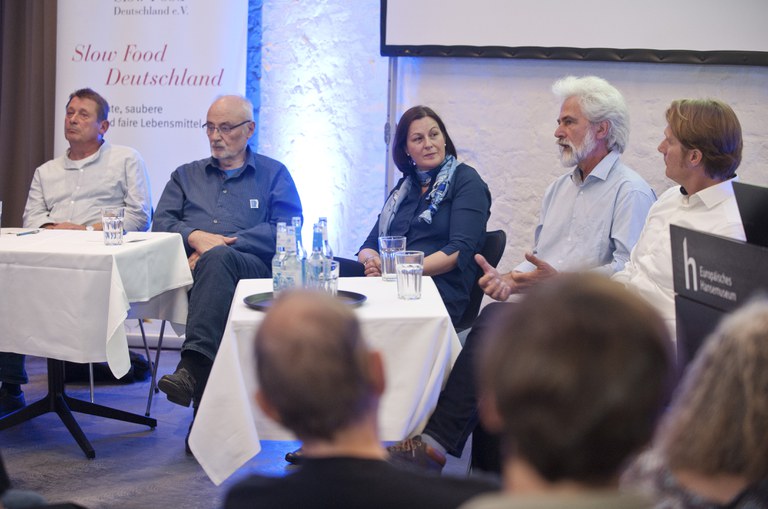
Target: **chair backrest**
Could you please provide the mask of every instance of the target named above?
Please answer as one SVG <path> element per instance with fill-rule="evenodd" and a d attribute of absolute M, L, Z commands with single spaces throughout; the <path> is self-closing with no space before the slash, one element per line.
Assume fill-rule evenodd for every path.
<path fill-rule="evenodd" d="M 506 244 L 506 233 L 502 230 L 497 230 L 486 232 L 484 243 L 480 252 L 493 267 L 497 266 L 504 252 Z M 476 280 L 471 290 L 468 304 L 463 315 L 456 325 L 456 331 L 460 332 L 471 327 L 479 313 L 484 293 L 478 284 Z M 477 280 L 483 275 L 482 271 L 479 271 Z"/>

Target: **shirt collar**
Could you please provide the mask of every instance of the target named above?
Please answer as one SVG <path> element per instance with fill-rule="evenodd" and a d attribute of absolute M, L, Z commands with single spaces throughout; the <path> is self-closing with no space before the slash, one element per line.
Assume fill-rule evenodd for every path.
<path fill-rule="evenodd" d="M 64 159 L 64 169 L 80 169 L 98 160 L 103 150 L 110 146 L 109 144 L 105 139 L 97 150 L 97 151 L 83 159 L 77 160 L 73 160 L 69 158 L 70 149 L 67 149 Z"/>
<path fill-rule="evenodd" d="M 587 180 L 593 177 L 605 181 L 620 156 L 619 152 L 615 151 L 610 151 L 587 176 Z M 583 184 L 580 170 L 577 165 L 571 174 L 571 179 L 575 184 L 579 185 Z"/>
<path fill-rule="evenodd" d="M 690 204 L 700 202 L 708 209 L 711 209 L 726 200 L 734 196 L 732 185 L 732 182 L 737 181 L 739 177 L 735 176 L 730 179 L 704 189 L 692 195 L 686 196 L 682 196 L 682 199 Z"/>
<path fill-rule="evenodd" d="M 238 176 L 244 172 L 248 167 L 256 168 L 254 160 L 254 154 L 249 145 L 246 145 L 246 152 L 243 166 L 240 169 L 240 171 L 236 172 L 227 178 L 234 178 Z M 211 156 L 207 165 L 206 164 L 206 168 L 214 169 L 222 174 L 226 174 L 220 167 L 219 163 L 217 159 Z"/>

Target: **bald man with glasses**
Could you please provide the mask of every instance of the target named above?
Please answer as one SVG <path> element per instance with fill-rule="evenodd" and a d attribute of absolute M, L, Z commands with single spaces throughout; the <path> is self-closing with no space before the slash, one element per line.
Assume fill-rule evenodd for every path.
<path fill-rule="evenodd" d="M 271 260 L 275 252 L 276 226 L 278 222 L 290 223 L 292 217 L 302 216 L 301 202 L 291 175 L 282 163 L 253 152 L 247 144 L 255 129 L 252 103 L 244 97 L 229 95 L 217 98 L 209 108 L 204 128 L 209 140 L 211 157 L 182 165 L 172 173 L 158 204 L 154 219 L 153 231 L 178 232 L 183 237 L 194 279 L 189 299 L 189 311 L 180 361 L 174 373 L 162 377 L 158 385 L 172 403 L 197 408 L 221 340 L 234 291 L 240 279 L 271 277 Z"/>

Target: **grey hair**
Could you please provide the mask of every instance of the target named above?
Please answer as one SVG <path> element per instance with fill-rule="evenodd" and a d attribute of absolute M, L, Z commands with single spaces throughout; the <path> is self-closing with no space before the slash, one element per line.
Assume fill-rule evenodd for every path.
<path fill-rule="evenodd" d="M 226 98 L 232 98 L 237 100 L 241 109 L 245 116 L 248 121 L 254 121 L 254 112 L 253 114 L 254 107 L 252 101 L 246 97 L 238 94 L 226 94 L 217 96 L 214 102 Z"/>
<path fill-rule="evenodd" d="M 706 341 L 687 370 L 682 383 L 658 433 L 658 442 L 670 468 L 674 470 L 689 470 L 706 475 L 725 473 L 743 476 L 751 483 L 768 477 L 768 435 L 765 431 L 768 426 L 768 399 L 764 390 L 768 385 L 768 301 L 764 296 L 750 302 L 723 320 L 716 330 Z"/>
<path fill-rule="evenodd" d="M 621 93 L 613 86 L 604 79 L 594 76 L 577 77 L 569 76 L 555 82 L 552 87 L 552 92 L 563 100 L 576 96 L 583 113 L 590 122 L 597 123 L 604 121 L 609 121 L 609 133 L 606 140 L 608 150 L 615 150 L 622 154 L 628 142 L 630 129 L 629 112 L 625 101 Z"/>

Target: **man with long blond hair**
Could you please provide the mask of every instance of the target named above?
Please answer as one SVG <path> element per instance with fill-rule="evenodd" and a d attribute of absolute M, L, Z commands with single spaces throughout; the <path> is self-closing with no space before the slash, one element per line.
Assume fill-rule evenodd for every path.
<path fill-rule="evenodd" d="M 673 282 L 671 244 L 669 229 L 670 224 L 740 240 L 746 239 L 733 190 L 732 183 L 741 160 L 743 143 L 740 123 L 733 109 L 721 101 L 713 99 L 683 99 L 673 101 L 666 113 L 667 125 L 658 150 L 664 157 L 666 176 L 680 185 L 667 190 L 651 208 L 641 235 L 623 270 L 612 277 L 631 288 L 655 306 L 674 335 L 676 326 Z"/>

